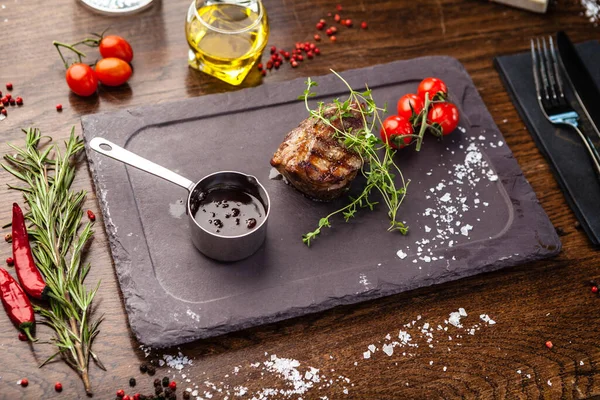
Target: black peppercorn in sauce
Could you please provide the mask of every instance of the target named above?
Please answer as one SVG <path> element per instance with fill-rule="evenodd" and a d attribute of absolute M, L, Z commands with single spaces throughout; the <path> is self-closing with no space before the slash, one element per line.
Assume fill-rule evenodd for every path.
<path fill-rule="evenodd" d="M 253 230 L 260 225 L 266 214 L 265 208 L 260 200 L 245 191 L 233 189 L 215 189 L 201 195 L 201 200 L 198 209 L 193 217 L 199 225 L 207 231 L 225 236 L 236 236 L 245 234 Z"/>

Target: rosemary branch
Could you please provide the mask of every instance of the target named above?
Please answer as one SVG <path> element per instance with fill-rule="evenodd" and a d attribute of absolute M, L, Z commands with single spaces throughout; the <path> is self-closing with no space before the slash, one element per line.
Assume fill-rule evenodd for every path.
<path fill-rule="evenodd" d="M 325 117 L 324 112 L 324 103 L 319 101 L 317 110 L 311 109 L 308 102 L 309 98 L 317 95 L 311 89 L 318 84 L 309 77 L 306 83 L 307 87 L 300 99 L 304 100 L 305 106 L 311 117 L 334 130 L 334 137 L 341 141 L 347 148 L 356 152 L 364 161 L 360 172 L 368 180 L 362 192 L 357 198 L 350 198 L 350 203 L 319 220 L 318 227 L 313 231 L 303 235 L 303 242 L 309 246 L 314 239 L 321 233 L 321 229 L 325 227 L 331 227 L 330 218 L 337 214 L 341 213 L 347 223 L 354 216 L 358 208 L 368 208 L 372 210 L 377 203 L 369 200 L 372 190 L 376 189 L 380 194 L 388 209 L 388 216 L 390 220 L 389 232 L 397 230 L 405 235 L 409 229 L 402 222 L 397 220 L 397 212 L 404 199 L 409 181 L 405 181 L 401 171 L 393 160 L 395 152 L 391 147 L 379 139 L 374 133 L 382 123 L 380 113 L 386 113 L 385 108 L 378 107 L 373 99 L 371 91 L 367 86 L 365 92 L 356 92 L 336 71 L 331 71 L 346 85 L 349 91 L 349 97 L 342 102 L 337 99 L 333 101 L 337 113 L 331 117 Z M 339 128 L 331 122 L 353 116 L 352 111 L 358 112 L 363 121 L 363 128 L 354 131 L 345 129 L 342 122 Z M 397 189 L 395 179 L 399 175 L 401 185 Z"/>
<path fill-rule="evenodd" d="M 100 368 L 106 369 L 91 349 L 93 341 L 99 332 L 98 328 L 103 318 L 91 319 L 92 303 L 99 286 L 99 281 L 91 291 L 86 288 L 84 281 L 90 269 L 90 264 L 83 261 L 85 248 L 93 234 L 91 222 L 82 223 L 84 199 L 87 194 L 83 191 L 74 192 L 70 189 L 75 176 L 76 166 L 75 159 L 84 148 L 83 141 L 74 134 L 74 127 L 65 145 L 64 154 L 56 144 L 40 145 L 43 136 L 38 128 L 25 129 L 26 141 L 25 147 L 9 146 L 17 152 L 13 155 L 5 155 L 2 167 L 26 185 L 19 187 L 9 185 L 10 189 L 21 190 L 30 209 L 26 216 L 33 226 L 28 230 L 32 241 L 32 250 L 38 267 L 46 280 L 50 299 L 47 307 L 35 306 L 35 310 L 45 318 L 43 322 L 55 331 L 54 343 L 58 350 L 39 367 L 59 356 L 80 375 L 87 393 L 92 393 L 88 370 L 90 356 Z"/>

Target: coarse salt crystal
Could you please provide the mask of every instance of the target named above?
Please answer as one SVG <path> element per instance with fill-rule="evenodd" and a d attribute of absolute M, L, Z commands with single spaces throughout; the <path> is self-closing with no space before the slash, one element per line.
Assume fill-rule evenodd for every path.
<path fill-rule="evenodd" d="M 369 352 L 370 350 L 373 354 L 376 350 L 376 349 L 375 345 L 372 344 L 368 346 Z"/>
<path fill-rule="evenodd" d="M 365 359 L 369 359 L 371 355 L 371 352 L 369 351 L 365 351 L 363 354 L 363 358 Z"/>
<path fill-rule="evenodd" d="M 467 236 L 469 235 L 469 231 L 474 227 L 469 224 L 466 225 L 462 226 L 460 229 L 461 233 L 463 236 Z"/>
<path fill-rule="evenodd" d="M 454 326 L 460 328 L 462 328 L 462 324 L 460 323 L 461 315 L 459 312 L 451 312 L 448 319 L 448 323 L 449 323 Z"/>
<path fill-rule="evenodd" d="M 393 352 L 393 345 L 389 344 L 384 344 L 382 348 L 382 351 L 389 356 L 392 356 Z"/>
<path fill-rule="evenodd" d="M 397 256 L 401 259 L 403 259 L 407 257 L 407 253 L 403 252 L 402 250 L 398 250 L 396 254 L 397 254 Z"/>
<path fill-rule="evenodd" d="M 445 193 L 440 199 L 440 201 L 445 202 L 447 202 L 451 200 L 451 196 L 450 193 Z"/>

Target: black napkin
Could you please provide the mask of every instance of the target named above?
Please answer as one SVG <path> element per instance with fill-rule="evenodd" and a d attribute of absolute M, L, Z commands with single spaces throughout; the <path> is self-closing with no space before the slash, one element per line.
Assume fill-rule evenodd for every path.
<path fill-rule="evenodd" d="M 600 179 L 594 171 L 590 158 L 581 140 L 575 131 L 568 127 L 558 127 L 548 122 L 541 111 L 536 96 L 530 52 L 497 57 L 494 61 L 501 78 L 519 113 L 535 142 L 550 163 L 555 176 L 570 206 L 593 244 L 597 246 L 600 242 Z M 594 79 L 596 85 L 600 86 L 600 49 L 600 43 L 595 40 L 576 45 L 581 57 Z M 598 145 L 598 139 L 586 120 L 583 112 L 578 108 L 573 92 L 566 88 L 565 94 L 582 118 L 580 128 Z"/>

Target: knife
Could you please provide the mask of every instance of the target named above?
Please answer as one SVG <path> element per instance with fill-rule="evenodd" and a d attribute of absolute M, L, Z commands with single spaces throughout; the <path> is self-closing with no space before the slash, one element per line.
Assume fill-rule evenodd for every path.
<path fill-rule="evenodd" d="M 545 13 L 547 10 L 549 0 L 491 0 L 498 3 L 505 4 L 511 6 L 520 8 L 539 13 Z"/>
<path fill-rule="evenodd" d="M 597 105 L 600 104 L 600 92 L 593 79 L 580 57 L 573 44 L 565 32 L 561 31 L 557 33 L 557 44 L 563 69 L 566 73 L 567 79 L 574 91 L 578 102 L 594 130 L 596 134 L 600 137 L 600 107 Z"/>

